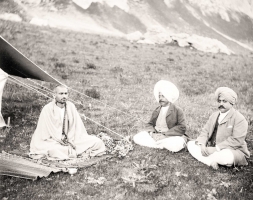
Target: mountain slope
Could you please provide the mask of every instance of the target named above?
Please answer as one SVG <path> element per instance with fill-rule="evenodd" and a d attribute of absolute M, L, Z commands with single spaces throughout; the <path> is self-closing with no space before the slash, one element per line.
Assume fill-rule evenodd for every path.
<path fill-rule="evenodd" d="M 204 0 L 126 0 L 119 1 L 117 0 L 88 0 L 86 1 L 78 0 L 3 0 L 0 3 L 0 13 L 6 12 L 19 13 L 24 20 L 29 22 L 34 18 L 45 22 L 44 24 L 54 27 L 63 28 L 79 31 L 102 34 L 108 34 L 122 36 L 137 31 L 144 33 L 154 27 L 159 27 L 164 29 L 170 33 L 181 33 L 196 34 L 202 36 L 218 39 L 233 51 L 240 52 L 245 49 L 233 41 L 237 40 L 248 45 L 253 44 L 253 0 L 224 0 L 221 2 L 217 0 L 208 1 Z M 22 12 L 17 11 L 18 4 Z M 15 9 L 10 4 L 15 4 Z M 5 11 L 3 7 L 9 8 Z M 232 38 L 230 41 L 228 38 Z"/>

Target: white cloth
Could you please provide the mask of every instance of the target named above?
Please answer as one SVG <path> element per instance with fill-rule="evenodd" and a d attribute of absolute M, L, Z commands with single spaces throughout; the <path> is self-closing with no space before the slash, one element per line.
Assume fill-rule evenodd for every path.
<path fill-rule="evenodd" d="M 220 113 L 218 120 L 219 125 L 225 117 L 226 117 L 230 110 L 226 111 L 228 112 L 222 113 L 220 111 Z"/>
<path fill-rule="evenodd" d="M 162 94 L 169 102 L 174 103 L 179 97 L 179 91 L 177 87 L 172 83 L 168 81 L 164 80 L 161 80 L 157 82 L 154 88 L 154 95 L 156 99 L 157 102 L 159 102 L 159 93 L 163 93 Z"/>
<path fill-rule="evenodd" d="M 55 108 L 59 110 L 62 123 L 63 123 L 65 111 L 65 107 L 61 108 L 57 106 L 57 107 Z"/>
<path fill-rule="evenodd" d="M 0 70 L 0 127 L 2 127 L 6 126 L 6 124 L 3 118 L 1 113 L 2 99 L 3 90 L 8 77 L 8 74 L 6 73 L 1 69 Z"/>
<path fill-rule="evenodd" d="M 69 159 L 74 154 L 75 156 L 83 154 L 85 152 L 89 152 L 90 156 L 100 155 L 105 152 L 105 146 L 102 140 L 92 135 L 88 135 L 85 128 L 83 123 L 75 106 L 72 102 L 66 101 L 66 115 L 65 132 L 67 136 L 69 144 L 73 145 L 62 145 L 61 138 L 62 140 L 62 132 L 63 122 L 61 118 L 61 109 L 55 104 L 54 100 L 43 107 L 38 122 L 37 127 L 32 137 L 30 147 L 30 157 L 34 158 L 40 156 L 47 156 L 51 159 Z"/>
<path fill-rule="evenodd" d="M 151 137 L 147 131 L 141 131 L 133 137 L 134 142 L 139 145 L 148 147 L 153 148 L 157 148 L 162 149 L 164 148 L 168 150 L 173 152 L 177 152 L 183 149 L 185 145 L 185 141 L 183 137 L 177 136 L 173 136 L 160 140 L 156 141 Z"/>
<path fill-rule="evenodd" d="M 157 119 L 155 129 L 159 132 L 167 132 L 169 129 L 166 122 L 166 115 L 169 108 L 169 106 L 165 106 L 167 107 L 161 107 L 159 115 Z"/>
<path fill-rule="evenodd" d="M 200 145 L 196 145 L 195 142 L 196 141 L 190 141 L 187 143 L 187 147 L 188 149 L 190 154 L 199 161 L 209 166 L 210 166 L 212 162 L 215 162 L 221 165 L 230 166 L 232 166 L 234 162 L 234 156 L 231 150 L 228 149 L 224 149 L 220 151 L 217 151 L 212 154 L 208 156 L 203 156 L 201 152 L 201 148 Z"/>

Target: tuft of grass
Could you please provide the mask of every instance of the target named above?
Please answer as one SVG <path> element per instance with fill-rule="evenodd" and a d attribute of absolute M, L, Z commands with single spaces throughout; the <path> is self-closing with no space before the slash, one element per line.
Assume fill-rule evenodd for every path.
<path fill-rule="evenodd" d="M 85 90 L 85 93 L 86 95 L 95 99 L 100 99 L 100 95 L 99 91 L 98 91 L 94 88 L 90 89 Z"/>
<path fill-rule="evenodd" d="M 64 70 L 66 67 L 65 63 L 56 62 L 54 65 L 55 67 L 55 69 L 62 70 Z"/>
<path fill-rule="evenodd" d="M 86 63 L 87 68 L 90 69 L 96 69 L 97 67 L 95 64 L 91 63 Z"/>
<path fill-rule="evenodd" d="M 115 67 L 109 70 L 112 72 L 116 74 L 119 73 L 123 73 L 124 69 L 118 66 Z"/>

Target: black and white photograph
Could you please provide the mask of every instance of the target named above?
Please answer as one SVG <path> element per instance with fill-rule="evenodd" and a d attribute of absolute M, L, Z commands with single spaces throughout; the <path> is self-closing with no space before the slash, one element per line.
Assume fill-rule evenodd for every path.
<path fill-rule="evenodd" d="M 253 0 L 0 0 L 0 200 L 180 200 L 253 200 Z"/>

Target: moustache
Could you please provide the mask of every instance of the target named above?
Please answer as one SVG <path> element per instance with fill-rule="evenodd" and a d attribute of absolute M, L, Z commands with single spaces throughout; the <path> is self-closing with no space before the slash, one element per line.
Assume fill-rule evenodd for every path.
<path fill-rule="evenodd" d="M 225 109 L 225 107 L 221 105 L 222 106 L 217 107 L 220 109 L 221 108 Z"/>

